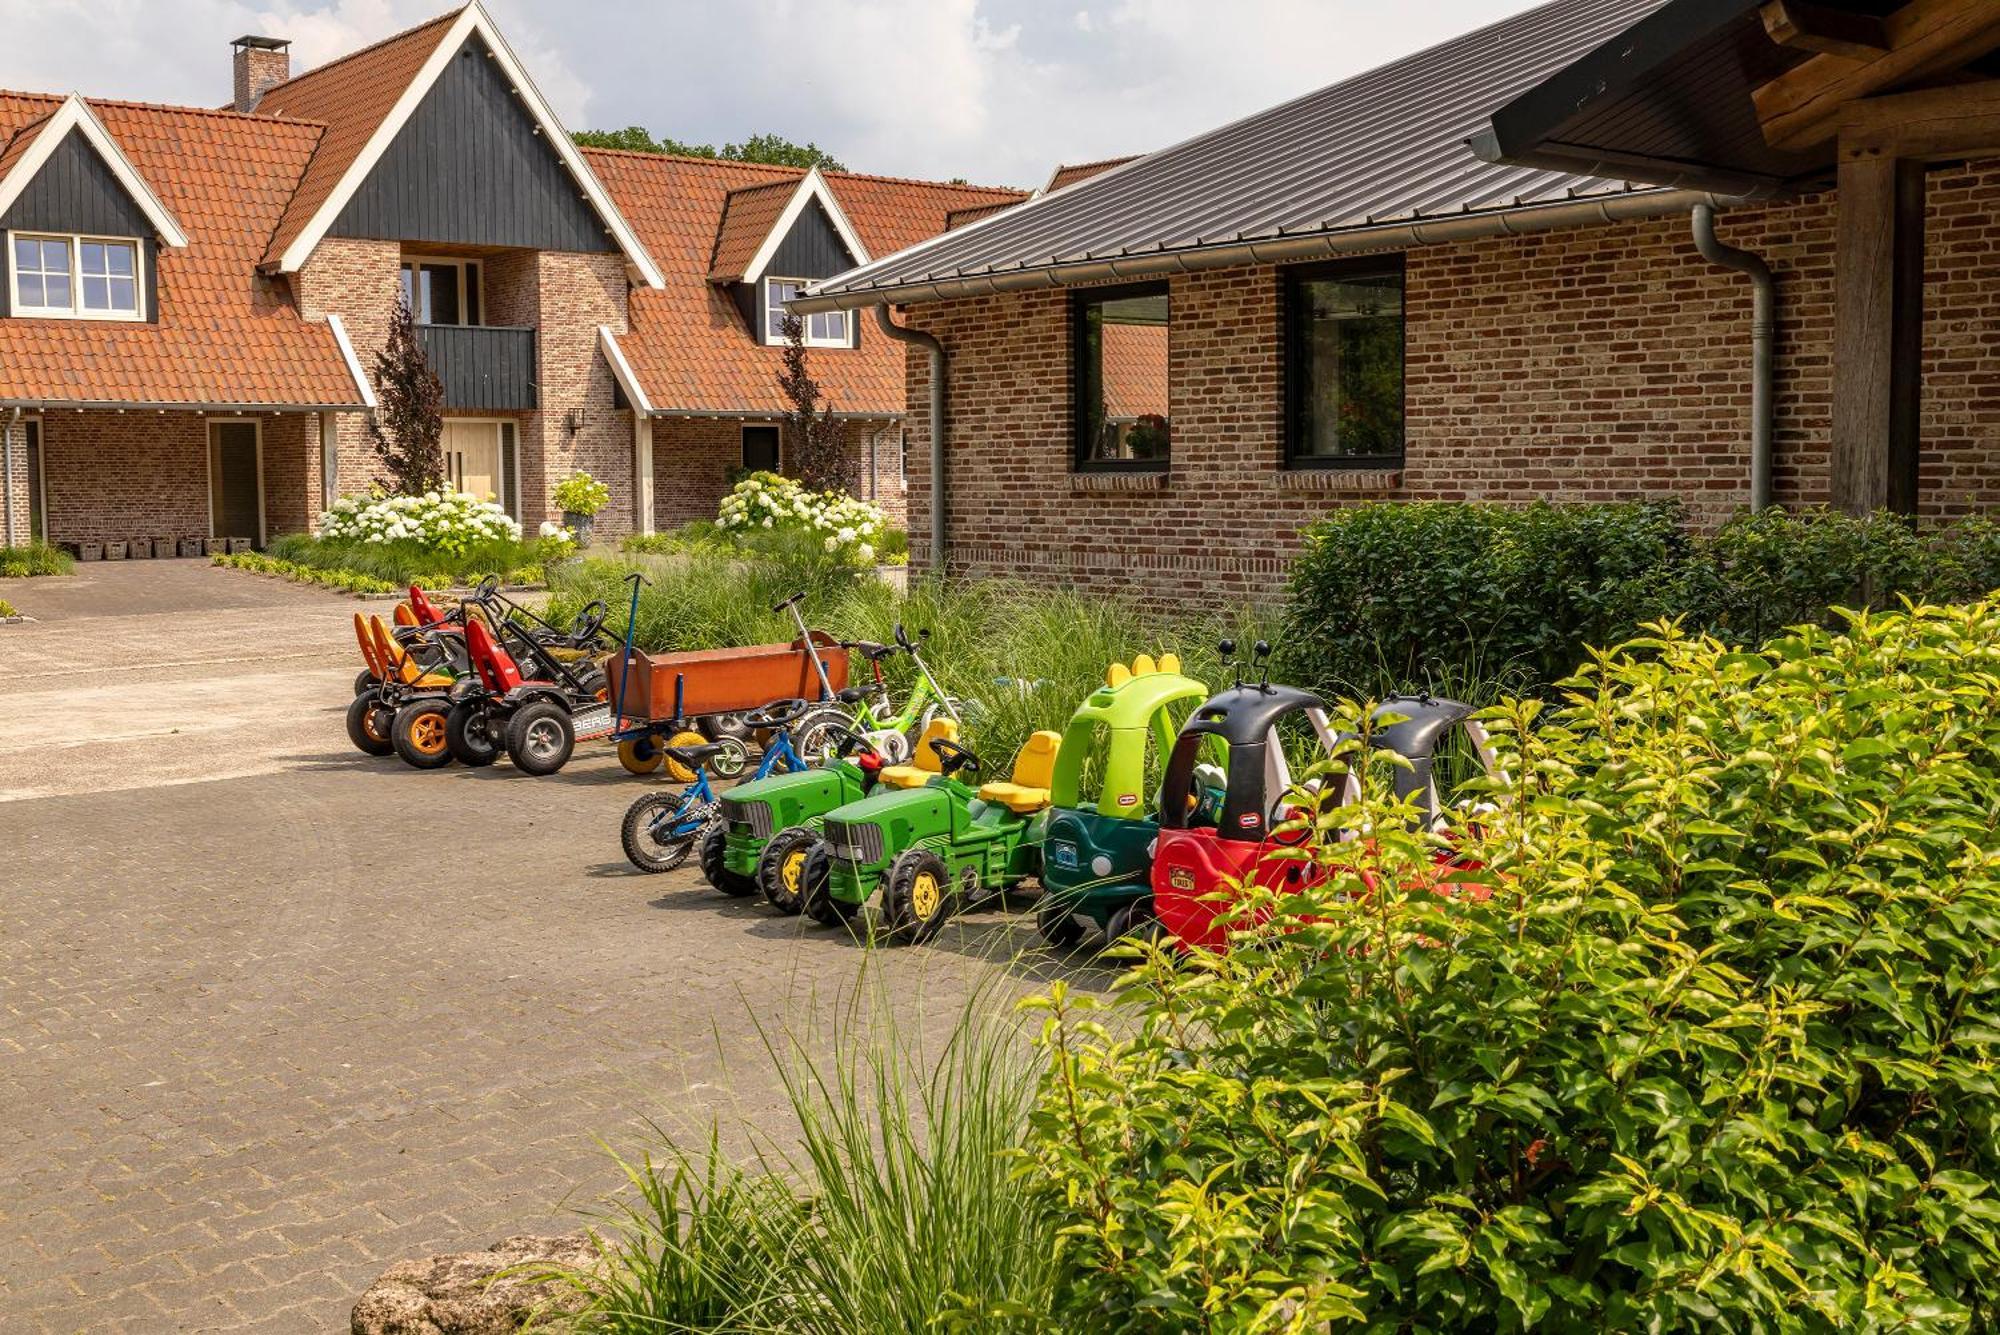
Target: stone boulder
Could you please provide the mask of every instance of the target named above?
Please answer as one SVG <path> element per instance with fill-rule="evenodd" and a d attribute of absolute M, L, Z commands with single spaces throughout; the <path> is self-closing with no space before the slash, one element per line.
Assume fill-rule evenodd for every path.
<path fill-rule="evenodd" d="M 598 1254 L 585 1233 L 550 1237 L 527 1235 L 506 1238 L 486 1250 L 398 1262 L 375 1281 L 354 1306 L 351 1322 L 352 1335 L 512 1335 L 526 1326 L 531 1318 L 577 1311 L 581 1300 L 566 1284 L 533 1281 L 532 1275 L 546 1266 L 582 1269 L 596 1265 Z M 525 1264 L 530 1273 L 495 1278 Z"/>

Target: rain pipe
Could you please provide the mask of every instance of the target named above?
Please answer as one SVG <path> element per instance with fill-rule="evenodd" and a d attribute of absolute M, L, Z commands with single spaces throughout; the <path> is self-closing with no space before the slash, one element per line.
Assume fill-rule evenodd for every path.
<path fill-rule="evenodd" d="M 14 511 L 14 439 L 16 428 L 22 417 L 22 409 L 18 405 L 13 408 L 5 426 L 0 429 L 0 465 L 0 478 L 4 478 L 4 488 L 0 490 L 0 510 L 4 510 L 4 545 L 12 547 L 17 545 Z"/>
<path fill-rule="evenodd" d="M 946 537 L 945 433 L 946 359 L 944 347 L 938 338 L 925 331 L 904 327 L 895 322 L 886 303 L 874 306 L 878 326 L 884 335 L 896 341 L 926 349 L 929 359 L 930 531 L 932 570 L 941 574 L 945 569 Z"/>
<path fill-rule="evenodd" d="M 1691 210 L 1693 239 L 1699 252 L 1708 262 L 1749 274 L 1753 281 L 1751 447 L 1751 510 L 1768 508 L 1773 502 L 1773 440 L 1776 298 L 1774 277 L 1767 261 L 1750 251 L 1725 245 L 1716 237 L 1713 205 L 1701 202 Z"/>

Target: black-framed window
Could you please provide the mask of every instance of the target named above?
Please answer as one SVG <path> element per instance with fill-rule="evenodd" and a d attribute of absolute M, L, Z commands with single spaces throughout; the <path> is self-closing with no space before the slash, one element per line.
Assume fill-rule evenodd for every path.
<path fill-rule="evenodd" d="M 1401 255 L 1350 260 L 1293 269 L 1287 274 L 1287 334 L 1285 463 L 1296 468 L 1364 468 L 1401 466 L 1404 454 L 1405 400 L 1404 266 Z"/>
<path fill-rule="evenodd" d="M 1091 290 L 1077 294 L 1073 302 L 1075 465 L 1079 470 L 1163 471 L 1168 467 L 1171 431 L 1169 392 L 1170 297 L 1166 282 Z"/>
<path fill-rule="evenodd" d="M 741 460 L 743 470 L 777 472 L 780 467 L 780 428 L 774 425 L 744 425 L 741 432 Z"/>

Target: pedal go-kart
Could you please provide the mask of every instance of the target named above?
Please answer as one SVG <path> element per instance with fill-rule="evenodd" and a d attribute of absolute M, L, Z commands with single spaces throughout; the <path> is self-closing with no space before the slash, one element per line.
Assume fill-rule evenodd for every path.
<path fill-rule="evenodd" d="M 1049 820 L 1044 838 L 1037 926 L 1049 944 L 1067 948 L 1084 939 L 1086 921 L 1111 942 L 1126 934 L 1135 921 L 1150 921 L 1151 874 L 1159 806 L 1170 800 L 1166 790 L 1146 792 L 1149 757 L 1157 767 L 1173 748 L 1181 719 L 1210 694 L 1208 686 L 1181 674 L 1178 656 L 1166 653 L 1158 661 L 1142 653 L 1129 665 L 1112 663 L 1104 683 L 1077 708 L 1065 730 L 1053 774 Z M 1094 802 L 1084 792 L 1087 770 L 1095 789 Z"/>
<path fill-rule="evenodd" d="M 880 889 L 883 913 L 892 937 L 915 942 L 931 939 L 954 912 L 979 897 L 1008 890 L 1037 874 L 1053 770 L 1062 738 L 1054 731 L 1034 732 L 1016 756 L 1010 780 L 972 784 L 957 776 L 978 777 L 984 767 L 977 756 L 959 743 L 938 738 L 927 741 L 939 767 L 935 773 L 914 764 L 883 769 L 874 794 L 828 813 L 823 826 L 830 860 L 827 893 L 848 917 Z"/>
<path fill-rule="evenodd" d="M 826 926 L 848 921 L 862 905 L 832 898 L 828 892 L 831 859 L 822 838 L 825 815 L 873 793 L 885 765 L 864 733 L 844 728 L 831 757 L 805 771 L 738 786 L 722 799 L 719 823 L 704 839 L 701 862 L 709 884 L 729 895 L 748 895 L 761 889 L 774 908 L 789 914 L 802 912 Z M 940 718 L 930 724 L 925 741 L 957 739 L 956 723 Z M 936 754 L 927 744 L 921 751 L 930 774 L 938 773 Z"/>
<path fill-rule="evenodd" d="M 695 776 L 683 790 L 646 793 L 629 806 L 621 824 L 621 841 L 628 859 L 643 872 L 662 873 L 679 866 L 710 830 L 721 831 L 717 798 L 710 782 L 710 766 L 724 748 L 716 742 L 670 748 L 674 760 Z M 748 726 L 770 734 L 754 778 L 739 787 L 762 782 L 778 782 L 805 767 L 791 744 L 789 729 L 808 708 L 808 701 L 793 698 L 745 716 Z"/>
<path fill-rule="evenodd" d="M 523 773 L 540 776 L 557 772 L 568 762 L 577 739 L 608 736 L 614 725 L 602 671 L 584 659 L 566 662 L 532 636 L 520 639 L 521 660 L 502 644 L 484 616 L 467 615 L 464 633 L 474 673 L 455 682 L 443 701 L 421 700 L 398 713 L 396 727 L 429 730 L 442 723 L 444 755 L 426 758 L 433 767 L 456 760 L 473 768 L 493 764 L 503 751 Z M 606 612 L 600 602 L 586 609 L 573 633 L 580 641 L 592 642 L 601 635 Z M 524 662 L 535 676 L 523 671 Z"/>
<path fill-rule="evenodd" d="M 396 751 L 394 722 L 399 711 L 413 700 L 443 696 L 457 678 L 449 662 L 420 643 L 417 647 L 427 661 L 421 661 L 392 634 L 379 616 L 354 615 L 353 624 L 366 668 L 346 712 L 346 728 L 352 744 L 368 755 L 386 756 Z"/>

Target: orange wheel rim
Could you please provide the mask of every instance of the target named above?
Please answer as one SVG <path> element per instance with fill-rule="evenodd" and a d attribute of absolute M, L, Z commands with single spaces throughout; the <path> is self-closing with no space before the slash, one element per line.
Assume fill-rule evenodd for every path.
<path fill-rule="evenodd" d="M 389 740 L 377 725 L 377 711 L 371 709 L 364 714 L 363 725 L 363 730 L 372 741 L 385 741 Z"/>
<path fill-rule="evenodd" d="M 419 751 L 425 754 L 435 754 L 444 749 L 446 742 L 444 720 L 434 713 L 426 713 L 418 717 L 413 723 L 412 732 L 413 743 Z"/>

